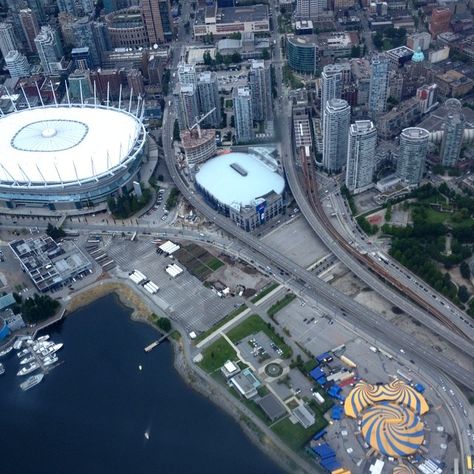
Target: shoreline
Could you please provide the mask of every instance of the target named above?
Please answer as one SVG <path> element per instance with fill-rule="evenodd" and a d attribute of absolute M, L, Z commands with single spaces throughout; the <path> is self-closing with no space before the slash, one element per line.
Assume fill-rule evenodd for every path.
<path fill-rule="evenodd" d="M 173 348 L 173 366 L 185 383 L 189 387 L 212 402 L 219 409 L 223 410 L 237 422 L 245 435 L 278 466 L 286 472 L 297 473 L 305 472 L 293 460 L 282 453 L 277 445 L 263 433 L 255 432 L 260 429 L 254 425 L 253 430 L 249 423 L 253 424 L 235 403 L 230 402 L 212 388 L 206 380 L 191 367 L 185 357 L 181 340 L 168 339 Z M 161 335 L 160 329 L 148 319 L 153 312 L 146 303 L 134 290 L 124 283 L 113 279 L 108 279 L 99 281 L 75 295 L 65 304 L 65 317 L 103 297 L 114 294 L 122 305 L 131 311 L 130 320 L 147 324 Z M 175 328 L 182 338 L 182 333 Z M 315 466 L 314 472 L 317 472 L 317 466 Z"/>

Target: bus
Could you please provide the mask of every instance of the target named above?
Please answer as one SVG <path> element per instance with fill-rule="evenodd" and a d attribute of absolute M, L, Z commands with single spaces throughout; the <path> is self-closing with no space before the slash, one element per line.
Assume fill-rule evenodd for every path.
<path fill-rule="evenodd" d="M 472 470 L 472 457 L 471 455 L 467 455 L 466 458 L 466 469 L 470 471 Z"/>

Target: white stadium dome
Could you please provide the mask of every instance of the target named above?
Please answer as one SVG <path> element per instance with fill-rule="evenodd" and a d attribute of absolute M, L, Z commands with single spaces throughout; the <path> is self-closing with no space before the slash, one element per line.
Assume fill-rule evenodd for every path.
<path fill-rule="evenodd" d="M 125 185 L 137 171 L 146 138 L 146 133 L 140 117 L 121 109 L 91 104 L 66 104 L 37 107 L 14 112 L 0 117 L 0 200 L 13 202 L 18 201 L 38 204 L 58 201 L 87 200 L 94 203 L 105 199 L 119 187 Z"/>

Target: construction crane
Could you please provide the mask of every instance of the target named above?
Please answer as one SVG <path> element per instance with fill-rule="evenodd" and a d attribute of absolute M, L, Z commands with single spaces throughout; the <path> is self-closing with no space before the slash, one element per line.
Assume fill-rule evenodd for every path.
<path fill-rule="evenodd" d="M 196 126 L 197 129 L 198 137 L 201 138 L 201 129 L 199 124 L 206 118 L 216 110 L 216 107 L 215 107 L 208 112 L 200 117 L 201 118 L 196 117 L 196 123 L 189 128 L 190 133 Z"/>

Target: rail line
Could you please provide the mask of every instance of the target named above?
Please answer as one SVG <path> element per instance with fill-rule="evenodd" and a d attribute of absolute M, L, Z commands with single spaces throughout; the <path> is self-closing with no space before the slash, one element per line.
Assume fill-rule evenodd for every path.
<path fill-rule="evenodd" d="M 419 306 L 426 310 L 440 322 L 455 333 L 469 340 L 469 336 L 448 318 L 405 285 L 401 283 L 382 267 L 366 255 L 361 254 L 348 243 L 344 238 L 335 228 L 322 207 L 321 201 L 319 198 L 319 191 L 317 181 L 315 178 L 315 167 L 311 156 L 307 157 L 303 149 L 298 153 L 303 173 L 303 186 L 310 203 L 318 219 L 324 226 L 333 239 L 348 253 L 362 264 L 369 268 L 372 272 L 408 297 Z"/>

